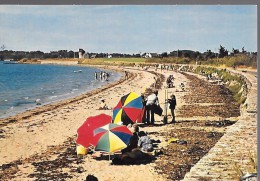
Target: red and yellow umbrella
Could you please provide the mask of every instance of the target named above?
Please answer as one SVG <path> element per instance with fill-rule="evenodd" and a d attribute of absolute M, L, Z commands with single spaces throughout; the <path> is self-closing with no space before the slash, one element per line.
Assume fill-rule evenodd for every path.
<path fill-rule="evenodd" d="M 134 92 L 130 92 L 130 93 L 122 97 L 117 105 L 113 110 L 113 120 L 112 122 L 116 124 L 122 124 L 126 125 L 131 124 L 142 121 L 141 117 L 142 117 L 144 109 L 143 107 L 142 98 L 141 96 Z"/>
<path fill-rule="evenodd" d="M 112 118 L 111 117 L 111 116 L 104 114 L 100 114 L 100 115 L 89 117 L 86 120 L 83 124 L 83 125 L 79 127 L 77 131 L 78 135 L 77 140 L 76 138 L 76 143 L 81 145 L 85 147 L 86 148 L 92 145 L 93 145 L 93 132 L 95 129 L 107 124 L 111 123 Z"/>

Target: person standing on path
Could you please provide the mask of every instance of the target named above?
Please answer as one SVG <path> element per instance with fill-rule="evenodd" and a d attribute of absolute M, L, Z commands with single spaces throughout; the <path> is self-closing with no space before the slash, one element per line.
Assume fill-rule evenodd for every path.
<path fill-rule="evenodd" d="M 127 71 L 123 72 L 125 73 L 125 79 L 126 81 L 129 77 L 128 72 Z"/>
<path fill-rule="evenodd" d="M 169 108 L 170 108 L 172 116 L 172 120 L 171 123 L 176 123 L 175 118 L 174 109 L 175 111 L 176 103 L 176 98 L 174 94 L 172 94 L 171 97 L 171 99 L 168 99 L 168 103 L 170 104 Z"/>
<path fill-rule="evenodd" d="M 152 93 L 154 94 L 152 94 L 147 97 L 146 108 L 147 112 L 146 113 L 146 117 L 147 115 L 146 119 L 147 124 L 148 124 L 152 123 L 150 124 L 154 125 L 154 121 L 155 105 L 157 106 L 159 105 L 158 94 L 158 90 L 156 90 Z"/>

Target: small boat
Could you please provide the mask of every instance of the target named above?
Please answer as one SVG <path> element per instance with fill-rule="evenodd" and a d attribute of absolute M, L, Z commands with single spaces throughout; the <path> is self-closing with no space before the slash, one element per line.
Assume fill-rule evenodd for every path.
<path fill-rule="evenodd" d="M 79 73 L 83 71 L 81 70 L 76 70 L 78 71 L 74 71 L 74 73 Z"/>
<path fill-rule="evenodd" d="M 12 61 L 8 60 L 7 62 L 6 60 L 2 62 L 4 63 L 2 64 L 18 64 L 17 61 Z"/>

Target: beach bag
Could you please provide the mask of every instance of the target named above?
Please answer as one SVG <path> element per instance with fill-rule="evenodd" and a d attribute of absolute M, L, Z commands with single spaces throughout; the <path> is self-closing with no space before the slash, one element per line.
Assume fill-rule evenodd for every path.
<path fill-rule="evenodd" d="M 160 116 L 162 116 L 163 109 L 159 106 L 161 105 L 157 105 L 155 104 L 154 103 L 153 108 L 154 113 Z"/>
<path fill-rule="evenodd" d="M 86 155 L 88 150 L 88 149 L 84 147 L 81 145 L 77 145 L 76 152 L 77 150 L 77 155 Z"/>

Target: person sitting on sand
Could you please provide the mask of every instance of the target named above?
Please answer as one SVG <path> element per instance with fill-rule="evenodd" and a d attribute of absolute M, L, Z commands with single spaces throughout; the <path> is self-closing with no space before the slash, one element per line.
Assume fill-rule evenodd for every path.
<path fill-rule="evenodd" d="M 173 75 L 170 75 L 167 79 L 166 81 L 167 85 L 168 88 L 172 88 L 173 87 L 173 83 L 174 79 Z"/>
<path fill-rule="evenodd" d="M 126 165 L 135 164 L 141 161 L 147 160 L 150 159 L 150 160 L 153 159 L 153 156 L 143 152 L 140 149 L 136 148 L 131 151 L 132 152 L 127 152 L 121 155 L 117 156 L 113 159 L 112 160 L 112 164 L 115 165 Z"/>
<path fill-rule="evenodd" d="M 139 149 L 140 147 L 142 151 L 147 152 L 151 152 L 153 151 L 153 147 L 152 142 L 149 136 L 143 131 L 142 131 L 138 133 L 139 137 L 138 144 Z"/>
<path fill-rule="evenodd" d="M 128 145 L 125 149 L 121 150 L 122 153 L 130 152 L 135 148 L 137 148 L 138 141 L 139 137 L 138 138 L 139 128 L 137 124 L 133 124 L 132 126 L 133 130 L 133 136 L 131 137 Z"/>
<path fill-rule="evenodd" d="M 105 104 L 105 99 L 101 99 L 100 101 L 101 101 L 99 108 L 99 110 L 108 110 L 109 109 L 106 103 Z"/>

